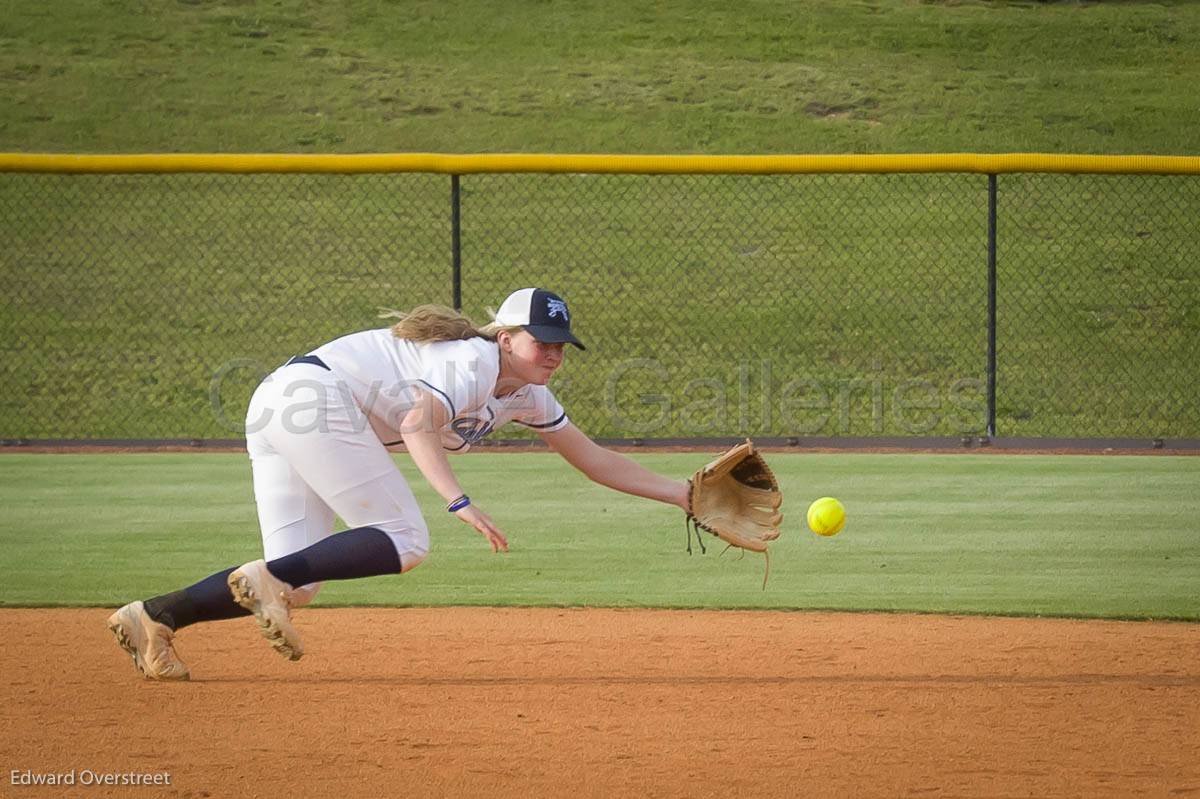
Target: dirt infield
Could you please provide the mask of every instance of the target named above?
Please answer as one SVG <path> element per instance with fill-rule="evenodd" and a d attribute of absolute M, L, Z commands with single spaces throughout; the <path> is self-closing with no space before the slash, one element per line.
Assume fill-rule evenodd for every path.
<path fill-rule="evenodd" d="M 143 682 L 104 628 L 104 610 L 1 610 L 3 695 L 0 707 L 3 796 L 321 797 L 436 796 L 540 797 L 827 796 L 1200 796 L 1200 625 L 1183 624 L 815 613 L 451 608 L 421 609 L 306 610 L 297 615 L 309 652 L 298 664 L 280 660 L 246 619 L 203 625 L 181 633 L 178 647 L 195 675 L 189 684 Z M 169 776 L 170 783 L 140 787 L 83 785 L 103 775 L 118 781 L 131 773 Z M 74 776 L 75 786 L 21 784 L 53 774 Z"/>

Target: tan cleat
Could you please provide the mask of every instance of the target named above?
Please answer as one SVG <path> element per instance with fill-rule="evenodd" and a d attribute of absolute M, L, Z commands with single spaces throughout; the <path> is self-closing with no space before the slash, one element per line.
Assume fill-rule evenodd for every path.
<path fill-rule="evenodd" d="M 145 611 L 142 601 L 135 601 L 119 609 L 108 618 L 107 625 L 121 647 L 131 656 L 138 671 L 148 679 L 170 681 L 188 680 L 190 676 L 188 668 L 179 658 L 173 648 L 172 640 L 175 634 L 169 627 L 153 620 Z"/>
<path fill-rule="evenodd" d="M 227 581 L 235 602 L 254 614 L 264 636 L 276 651 L 290 660 L 299 660 L 303 654 L 303 646 L 298 633 L 291 623 L 290 614 L 292 587 L 270 573 L 264 560 L 260 559 L 243 565 L 230 574 Z"/>

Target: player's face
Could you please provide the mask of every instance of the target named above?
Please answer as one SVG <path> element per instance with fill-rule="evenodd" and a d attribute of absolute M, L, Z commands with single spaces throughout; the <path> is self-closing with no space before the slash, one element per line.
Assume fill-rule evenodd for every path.
<path fill-rule="evenodd" d="M 538 341 L 526 331 L 521 330 L 508 337 L 507 346 L 501 345 L 510 356 L 510 366 L 515 377 L 525 383 L 540 385 L 545 385 L 563 362 L 565 345 L 561 343 L 546 343 Z"/>

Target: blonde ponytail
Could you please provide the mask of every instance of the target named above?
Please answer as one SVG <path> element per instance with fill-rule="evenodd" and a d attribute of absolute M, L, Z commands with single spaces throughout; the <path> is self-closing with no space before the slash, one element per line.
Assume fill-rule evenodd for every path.
<path fill-rule="evenodd" d="M 391 331 L 395 337 L 421 343 L 462 340 L 478 337 L 494 339 L 494 335 L 489 335 L 480 329 L 469 317 L 448 307 L 432 304 L 418 306 L 407 312 L 385 310 L 379 315 L 383 318 L 396 318 L 400 320 L 392 326 Z"/>

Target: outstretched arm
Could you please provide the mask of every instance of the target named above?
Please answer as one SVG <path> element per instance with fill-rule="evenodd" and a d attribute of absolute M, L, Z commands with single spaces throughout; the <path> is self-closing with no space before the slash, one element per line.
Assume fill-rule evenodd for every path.
<path fill-rule="evenodd" d="M 401 436 L 412 459 L 431 486 L 448 502 L 464 494 L 462 489 L 449 464 L 446 453 L 442 446 L 440 431 L 449 421 L 449 413 L 445 406 L 428 392 L 420 392 L 417 404 L 406 414 L 401 427 Z M 508 544 L 505 536 L 486 513 L 473 504 L 459 510 L 455 514 L 459 519 L 473 527 L 486 538 L 494 551 L 507 551 Z"/>
<path fill-rule="evenodd" d="M 623 455 L 600 446 L 569 422 L 565 427 L 553 432 L 542 433 L 541 437 L 552 449 L 594 482 L 622 492 L 678 506 L 686 512 L 688 508 L 688 490 L 687 483 L 662 476 L 648 470 Z"/>

